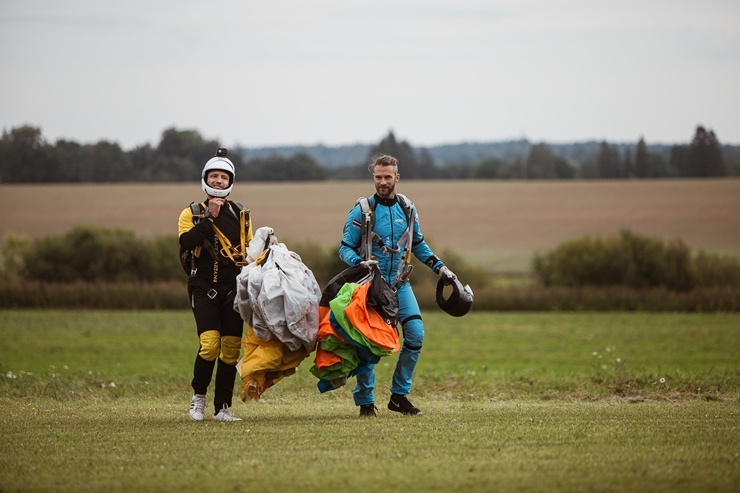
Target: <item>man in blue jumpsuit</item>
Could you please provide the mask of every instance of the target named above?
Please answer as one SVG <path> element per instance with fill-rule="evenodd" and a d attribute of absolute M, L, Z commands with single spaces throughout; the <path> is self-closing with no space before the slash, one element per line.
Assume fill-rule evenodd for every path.
<path fill-rule="evenodd" d="M 407 215 L 408 204 L 404 207 L 405 198 L 396 194 L 395 187 L 400 178 L 397 158 L 387 155 L 379 155 L 373 159 L 369 169 L 373 175 L 376 193 L 368 199 L 374 218 L 373 232 L 377 235 L 372 245 L 372 259 L 364 258 L 365 247 L 362 236 L 363 214 L 361 206 L 357 204 L 349 213 L 344 227 L 342 241 L 339 248 L 339 257 L 350 266 L 369 260 L 377 261 L 379 270 L 386 281 L 395 288 L 398 300 L 398 319 L 402 326 L 403 344 L 393 376 L 388 410 L 408 415 L 421 414 L 421 410 L 414 406 L 407 397 L 411 390 L 413 373 L 419 358 L 424 338 L 424 329 L 419 306 L 410 284 L 404 274 L 409 272 L 408 257 L 404 258 L 404 247 L 408 246 L 415 257 L 439 275 L 452 279 L 457 278 L 432 251 L 424 239 L 420 229 L 416 210 L 412 207 L 411 241 L 407 242 L 409 222 Z M 360 416 L 376 416 L 373 391 L 375 386 L 374 367 L 371 371 L 357 375 L 355 388 L 353 393 L 355 404 L 360 407 Z"/>

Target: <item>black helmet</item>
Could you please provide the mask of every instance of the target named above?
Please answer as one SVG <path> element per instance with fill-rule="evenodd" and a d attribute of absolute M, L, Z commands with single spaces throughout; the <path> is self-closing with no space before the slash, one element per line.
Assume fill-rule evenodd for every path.
<path fill-rule="evenodd" d="M 436 290 L 436 302 L 442 310 L 451 315 L 457 317 L 461 317 L 468 313 L 472 306 L 474 295 L 469 285 L 462 286 L 459 280 L 446 278 L 439 278 Z M 452 285 L 452 294 L 445 301 L 443 292 L 446 285 Z"/>

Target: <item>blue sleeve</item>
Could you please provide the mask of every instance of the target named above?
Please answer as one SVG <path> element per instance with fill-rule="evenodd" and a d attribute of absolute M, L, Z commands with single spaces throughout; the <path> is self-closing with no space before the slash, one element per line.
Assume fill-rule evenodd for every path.
<path fill-rule="evenodd" d="M 349 213 L 344 226 L 342 240 L 339 246 L 339 258 L 351 267 L 363 260 L 357 251 L 360 246 L 362 234 L 362 214 L 360 206 L 356 205 Z"/>
<path fill-rule="evenodd" d="M 420 228 L 418 215 L 415 209 L 414 212 L 415 216 L 412 246 L 412 253 L 418 260 L 428 266 L 437 274 L 444 264 L 440 259 L 436 257 L 431 249 L 424 239 L 423 235 Z"/>

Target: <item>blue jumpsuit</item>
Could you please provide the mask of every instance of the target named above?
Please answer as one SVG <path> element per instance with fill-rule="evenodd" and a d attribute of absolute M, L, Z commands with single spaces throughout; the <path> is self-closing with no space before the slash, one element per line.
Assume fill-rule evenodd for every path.
<path fill-rule="evenodd" d="M 392 394 L 409 395 L 412 384 L 412 377 L 422 348 L 424 337 L 424 329 L 419 306 L 410 284 L 406 282 L 397 288 L 399 322 L 402 326 L 403 344 L 393 376 L 391 389 Z M 382 199 L 376 195 L 368 199 L 374 210 L 374 229 L 384 245 L 394 249 L 408 227 L 406 212 L 396 197 L 392 199 Z M 339 247 L 339 257 L 351 267 L 364 260 L 358 252 L 362 246 L 362 211 L 359 203 L 349 213 L 344 227 L 342 241 Z M 397 276 L 399 264 L 403 263 L 402 253 L 383 252 L 380 244 L 373 242 L 372 254 L 378 262 L 378 268 L 387 282 L 393 287 Z M 420 229 L 418 217 L 414 208 L 415 219 L 413 231 L 412 252 L 415 257 L 438 273 L 443 264 L 434 254 L 424 239 Z M 374 367 L 370 371 L 357 375 L 353 395 L 356 406 L 374 404 L 373 392 L 375 385 Z"/>

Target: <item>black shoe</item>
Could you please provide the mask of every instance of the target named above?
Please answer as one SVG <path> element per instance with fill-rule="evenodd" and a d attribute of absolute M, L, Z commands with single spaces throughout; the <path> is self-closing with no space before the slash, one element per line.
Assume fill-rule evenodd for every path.
<path fill-rule="evenodd" d="M 361 405 L 360 408 L 360 414 L 359 412 L 360 417 L 376 417 L 377 415 L 377 409 L 375 405 L 373 404 L 369 404 L 367 405 Z"/>
<path fill-rule="evenodd" d="M 422 413 L 422 411 L 412 405 L 405 395 L 392 394 L 388 404 L 388 409 L 392 411 L 399 412 L 405 415 L 417 415 Z"/>

